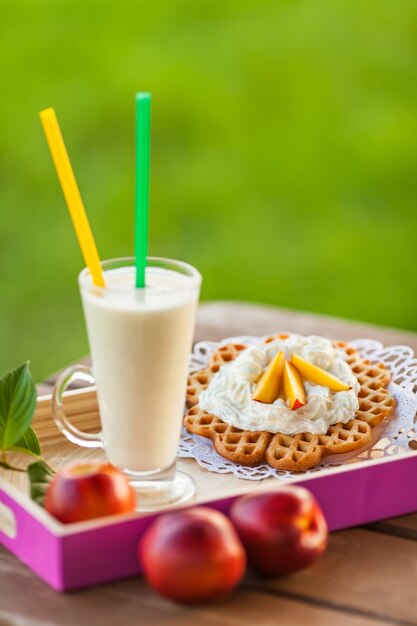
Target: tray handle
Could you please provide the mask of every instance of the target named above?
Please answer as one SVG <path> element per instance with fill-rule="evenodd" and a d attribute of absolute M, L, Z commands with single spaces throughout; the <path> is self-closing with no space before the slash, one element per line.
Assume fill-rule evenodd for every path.
<path fill-rule="evenodd" d="M 0 501 L 0 538 L 2 534 L 9 539 L 16 539 L 18 532 L 18 526 L 16 517 L 14 511 L 1 500 Z"/>

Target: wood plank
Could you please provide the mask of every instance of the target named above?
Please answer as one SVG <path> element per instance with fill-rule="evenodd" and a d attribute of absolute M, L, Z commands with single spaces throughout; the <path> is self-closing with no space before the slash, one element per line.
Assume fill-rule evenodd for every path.
<path fill-rule="evenodd" d="M 417 542 L 405 539 L 361 529 L 355 529 L 332 534 L 330 540 L 328 550 L 313 567 L 293 576 L 271 581 L 266 581 L 253 577 L 251 583 L 254 588 L 274 590 L 289 597 L 315 600 L 342 611 L 346 610 L 374 616 L 379 619 L 397 620 L 402 623 L 417 623 L 417 615 L 415 607 L 415 588 L 414 584 L 417 568 Z"/>
<path fill-rule="evenodd" d="M 0 568 L 4 573 L 0 587 L 0 619 L 3 623 L 19 626 L 79 626 L 95 623 L 105 626 L 127 626 L 133 624 L 156 624 L 160 626 L 213 626 L 219 624 L 223 626 L 274 626 L 278 623 L 288 626 L 372 626 L 394 622 L 359 612 L 341 612 L 338 608 L 264 592 L 252 588 L 250 583 L 223 600 L 197 607 L 184 607 L 163 599 L 150 590 L 142 579 L 134 579 L 71 594 L 56 594 L 33 576 L 11 555 L 0 549 Z"/>
<path fill-rule="evenodd" d="M 224 337 L 242 334 L 264 335 L 279 330 L 286 330 L 306 334 L 319 334 L 337 339 L 350 340 L 361 338 L 377 339 L 387 345 L 400 344 L 410 345 L 417 352 L 417 333 L 408 331 L 384 327 L 327 316 L 261 305 L 237 302 L 217 302 L 204 303 L 199 307 L 196 332 L 196 340 L 218 340 Z"/>
<path fill-rule="evenodd" d="M 417 513 L 398 517 L 387 520 L 385 520 L 368 525 L 367 528 L 379 532 L 409 539 L 417 541 Z"/>
<path fill-rule="evenodd" d="M 53 385 L 50 385 L 45 383 L 41 383 L 36 385 L 36 388 L 38 397 L 52 393 Z"/>

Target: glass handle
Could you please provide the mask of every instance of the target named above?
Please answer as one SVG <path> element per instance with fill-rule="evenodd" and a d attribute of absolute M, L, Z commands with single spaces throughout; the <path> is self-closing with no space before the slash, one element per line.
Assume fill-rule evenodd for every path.
<path fill-rule="evenodd" d="M 58 428 L 69 441 L 83 447 L 96 448 L 103 447 L 102 433 L 87 433 L 80 430 L 73 425 L 69 420 L 64 411 L 63 404 L 63 394 L 74 379 L 80 379 L 85 380 L 90 383 L 94 383 L 91 368 L 83 365 L 75 365 L 68 368 L 60 374 L 54 386 L 52 397 L 52 414 Z"/>

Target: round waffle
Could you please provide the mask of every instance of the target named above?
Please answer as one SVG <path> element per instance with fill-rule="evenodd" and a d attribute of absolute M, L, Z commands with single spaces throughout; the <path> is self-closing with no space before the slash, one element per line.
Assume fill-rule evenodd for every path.
<path fill-rule="evenodd" d="M 191 374 L 188 381 L 187 392 L 187 401 L 189 408 L 184 418 L 184 424 L 188 431 L 211 439 L 217 452 L 228 460 L 244 465 L 253 466 L 265 462 L 278 469 L 290 471 L 304 471 L 317 465 L 325 456 L 350 452 L 361 449 L 370 442 L 373 428 L 392 416 L 396 402 L 386 389 L 390 379 L 390 374 L 383 363 L 372 363 L 368 360 L 361 359 L 357 351 L 346 343 L 339 341 L 334 344 L 344 351 L 347 361 L 360 384 L 360 390 L 358 395 L 359 407 L 354 418 L 345 424 L 339 423 L 331 426 L 325 434 L 302 433 L 295 435 L 274 434 L 264 431 L 254 431 L 242 430 L 226 423 L 216 416 L 206 412 L 198 406 L 199 395 L 209 384 L 214 374 L 225 364 L 235 359 L 246 346 L 239 344 L 227 344 L 217 349 L 211 357 L 208 368 Z M 279 334 L 267 338 L 266 342 L 273 341 L 277 336 L 284 339 L 285 335 Z"/>

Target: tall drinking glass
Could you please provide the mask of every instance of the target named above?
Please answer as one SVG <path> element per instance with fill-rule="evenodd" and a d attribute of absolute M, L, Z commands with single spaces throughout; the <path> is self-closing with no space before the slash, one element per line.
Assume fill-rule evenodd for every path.
<path fill-rule="evenodd" d="M 69 440 L 83 447 L 103 447 L 109 461 L 127 474 L 138 495 L 139 509 L 150 510 L 189 499 L 195 492 L 194 483 L 189 476 L 176 470 L 176 460 L 181 428 L 190 350 L 192 342 L 201 280 L 199 272 L 188 264 L 173 260 L 150 257 L 147 261 L 145 289 L 135 289 L 135 269 L 133 257 L 102 262 L 105 287 L 94 286 L 89 269 L 84 269 L 78 277 L 87 328 L 93 367 L 73 366 L 61 374 L 56 383 L 53 395 L 53 414 L 58 427 Z M 84 433 L 70 423 L 63 410 L 62 395 L 73 379 L 80 376 L 96 383 L 102 430 L 99 434 Z"/>

